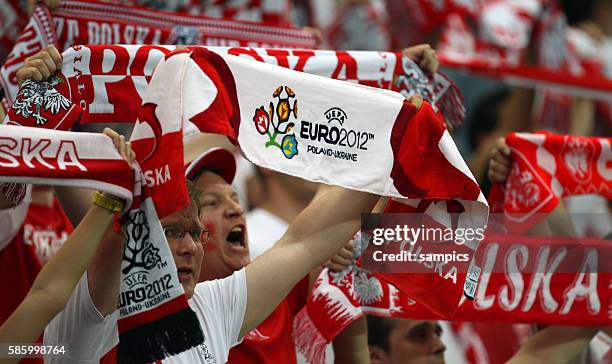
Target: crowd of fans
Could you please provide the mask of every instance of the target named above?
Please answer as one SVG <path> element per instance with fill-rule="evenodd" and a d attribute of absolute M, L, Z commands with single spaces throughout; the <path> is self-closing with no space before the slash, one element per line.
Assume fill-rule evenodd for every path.
<path fill-rule="evenodd" d="M 505 185 L 513 169 L 513 151 L 505 137 L 512 133 L 533 133 L 543 129 L 557 134 L 600 138 L 609 144 L 612 131 L 612 90 L 604 90 L 595 96 L 583 91 L 594 78 L 612 82 L 612 1 L 603 0 L 439 0 L 237 0 L 118 1 L 113 2 L 161 11 L 303 29 L 315 39 L 318 49 L 404 52 L 428 75 L 444 71 L 461 92 L 467 113 L 463 125 L 448 130 L 485 196 L 495 185 Z M 184 209 L 159 219 L 185 295 L 205 338 L 186 351 L 173 354 L 159 362 L 204 363 L 304 363 L 314 359 L 297 346 L 295 322 L 307 305 L 321 271 L 343 272 L 355 265 L 360 253 L 352 236 L 359 228 L 360 213 L 382 212 L 387 199 L 372 194 L 320 184 L 249 163 L 226 137 L 205 133 L 184 138 L 185 176 L 190 202 Z M 0 362 L 116 363 L 123 330 L 118 307 L 122 307 L 120 285 L 127 237 L 113 222 L 127 203 L 123 197 L 97 191 L 92 202 L 90 190 L 66 186 L 14 183 L 3 178 L 0 191 L 0 343 L 36 343 L 55 346 L 66 345 L 67 355 L 23 359 L 0 352 Z M 612 363 L 612 315 L 598 325 L 579 326 L 533 322 L 457 321 L 383 316 L 370 312 L 339 331 L 314 362 L 361 363 Z M 462 40 L 448 40 L 454 16 L 466 21 L 477 45 L 487 39 L 487 30 L 516 30 L 515 38 L 526 37 L 518 52 L 520 61 L 497 60 L 505 65 L 496 69 L 495 62 L 481 62 L 479 72 L 466 73 L 452 61 L 449 46 Z M 610 198 L 612 183 L 607 179 L 608 192 L 563 198 L 561 204 L 550 213 L 550 230 L 578 237 L 611 238 Z M 36 6 L 46 6 L 53 16 L 64 0 L 1 1 L 0 11 L 0 62 L 12 62 L 9 53 Z M 15 75 L 17 83 L 46 81 L 61 70 L 63 49 L 50 45 L 28 56 Z M 541 36 L 552 7 L 558 12 L 564 26 L 562 37 L 567 38 L 567 66 L 555 67 L 541 54 L 551 45 Z M 125 162 L 131 165 L 139 158 L 129 141 L 132 125 L 77 124 L 73 130 L 105 134 Z M 573 81 L 556 88 L 537 80 L 528 85 L 509 82 L 498 73 L 516 66 L 571 75 Z M 494 2 L 501 6 L 499 29 L 485 15 Z M 489 56 L 486 46 L 471 46 L 471 57 Z M 0 164 L 7 162 L 3 133 L 0 124 Z M 407 101 L 419 110 L 424 97 L 410 96 Z M 610 286 L 601 306 L 610 311 Z M 493 49 L 518 49 L 491 41 Z M 495 78 L 482 77 L 488 66 Z M 505 16 L 520 23 L 504 24 Z"/>

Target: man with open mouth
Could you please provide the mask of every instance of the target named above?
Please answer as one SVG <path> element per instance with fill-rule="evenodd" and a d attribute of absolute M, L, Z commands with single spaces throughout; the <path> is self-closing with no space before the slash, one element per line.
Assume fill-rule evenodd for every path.
<path fill-rule="evenodd" d="M 204 246 L 204 256 L 199 278 L 199 283 L 228 277 L 249 264 L 253 256 L 246 227 L 245 212 L 240 203 L 239 196 L 231 185 L 236 173 L 236 160 L 231 151 L 221 148 L 213 148 L 201 154 L 186 169 L 186 176 L 200 192 L 200 204 L 202 211 L 200 217 L 202 224 L 211 234 Z M 309 292 L 309 276 L 305 275 L 293 288 L 270 315 L 256 328 L 245 335 L 241 344 L 231 349 L 228 363 L 243 363 L 247 362 L 268 363 L 296 363 L 296 352 L 293 337 L 293 322 L 296 315 L 306 303 Z M 272 240 L 265 243 L 265 250 L 269 249 L 283 234 L 276 231 L 261 232 L 266 230 L 266 226 L 256 226 L 260 230 L 259 239 L 266 237 Z M 335 261 L 341 260 L 350 265 L 353 252 L 343 248 Z M 267 228 L 273 230 L 271 226 Z"/>

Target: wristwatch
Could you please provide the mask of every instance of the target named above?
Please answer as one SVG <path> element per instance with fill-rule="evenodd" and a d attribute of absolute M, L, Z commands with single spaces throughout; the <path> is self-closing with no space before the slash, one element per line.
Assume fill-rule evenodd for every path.
<path fill-rule="evenodd" d="M 124 206 L 124 201 L 120 200 L 109 197 L 101 192 L 96 190 L 93 195 L 93 204 L 110 211 L 114 213 L 123 211 Z"/>

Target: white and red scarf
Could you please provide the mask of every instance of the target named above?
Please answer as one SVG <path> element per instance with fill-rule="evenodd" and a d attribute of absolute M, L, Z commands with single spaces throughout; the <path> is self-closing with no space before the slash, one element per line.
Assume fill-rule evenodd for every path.
<path fill-rule="evenodd" d="M 459 92 L 453 82 L 441 73 L 437 73 L 429 78 L 413 61 L 399 53 L 355 51 L 334 51 L 246 48 L 210 48 L 218 51 L 304 72 L 365 85 L 396 91 L 406 96 L 418 93 L 431 103 L 434 108 L 442 112 L 446 121 L 455 126 L 461 125 L 465 112 Z M 162 46 L 131 46 L 110 45 L 106 46 L 75 46 L 63 53 L 64 63 L 62 70 L 69 80 L 70 88 L 70 98 L 86 109 L 81 122 L 133 122 L 138 112 L 135 100 L 141 100 L 141 96 L 146 88 L 155 66 L 174 47 Z"/>
<path fill-rule="evenodd" d="M 3 105 L 7 110 L 18 89 L 15 74 L 26 58 L 35 54 L 47 45 L 54 43 L 60 52 L 76 44 L 194 44 L 214 46 L 242 46 L 300 48 L 314 48 L 316 39 L 309 33 L 296 28 L 246 22 L 198 17 L 183 14 L 169 13 L 131 6 L 90 1 L 67 0 L 62 1 L 59 8 L 51 15 L 44 4 L 38 5 L 29 21 L 0 71 L 0 84 L 4 90 L 7 98 Z"/>
<path fill-rule="evenodd" d="M 179 353 L 203 342 L 203 334 L 194 312 L 189 308 L 159 219 L 187 207 L 188 199 L 184 178 L 182 132 L 180 120 L 159 119 L 149 101 L 158 102 L 160 94 L 147 94 L 131 139 L 139 164 L 136 171 L 129 167 L 116 150 L 109 138 L 100 134 L 66 132 L 80 115 L 81 109 L 66 98 L 68 84 L 62 75 L 55 75 L 48 81 L 39 83 L 28 80 L 22 86 L 8 114 L 8 125 L 3 126 L 0 141 L 0 180 L 23 183 L 85 187 L 107 192 L 127 200 L 126 207 L 121 220 L 127 240 L 123 255 L 120 305 L 118 361 L 127 363 L 150 362 Z M 165 159 L 170 154 L 177 157 L 170 160 Z"/>
<path fill-rule="evenodd" d="M 511 227 L 519 231 L 526 231 L 541 219 L 541 215 L 552 212 L 562 197 L 584 194 L 599 194 L 609 199 L 612 198 L 612 138 L 583 137 L 543 133 L 511 133 L 505 139 L 511 150 L 512 167 L 505 186 L 494 185 L 489 198 L 493 211 L 504 213 Z"/>
<path fill-rule="evenodd" d="M 145 183 L 149 171 L 153 176 L 149 188 L 166 189 L 166 166 L 157 164 L 156 147 L 161 135 L 172 135 L 172 143 L 177 142 L 176 126 L 166 129 L 157 126 L 165 120 L 182 121 L 185 128 L 223 134 L 238 142 L 246 157 L 255 163 L 269 168 L 316 181 L 320 181 L 397 198 L 406 203 L 416 205 L 426 199 L 453 200 L 465 210 L 465 225 L 484 227 L 488 209 L 483 196 L 453 143 L 442 120 L 426 102 L 418 113 L 401 94 L 293 71 L 283 68 L 201 48 L 190 51 L 179 51 L 158 65 L 152 82 L 147 89 L 135 136 L 148 138 L 137 146 Z M 434 274 L 428 274 L 428 278 L 415 283 L 395 281 L 396 287 L 419 300 L 443 317 L 451 317 L 464 290 L 465 273 L 454 281 L 446 281 Z M 446 213 L 446 203 L 426 204 L 428 214 Z M 424 287 L 424 283 L 438 287 L 435 294 Z M 464 247 L 472 256 L 476 245 L 470 244 Z M 426 164 L 429 178 L 423 178 L 422 171 Z M 421 160 L 415 160 L 414 155 L 428 155 Z M 152 154 L 147 153 L 141 154 L 141 150 L 153 150 Z M 147 161 L 154 163 L 153 168 L 147 168 Z M 91 107 L 101 107 L 95 101 Z"/>
<path fill-rule="evenodd" d="M 268 0 L 246 1 L 229 1 L 221 0 L 211 1 L 189 0 L 162 1 L 138 0 L 110 0 L 110 2 L 121 4 L 141 5 L 159 10 L 177 12 L 188 13 L 192 15 L 205 16 L 215 18 L 238 20 L 243 20 L 276 25 L 289 25 L 291 22 L 291 1 L 287 0 Z"/>
<path fill-rule="evenodd" d="M 186 51 L 171 57 L 180 57 L 186 65 L 182 75 L 160 88 L 179 87 L 183 92 L 182 110 L 178 109 L 176 117 L 184 120 L 184 128 L 222 134 L 238 143 L 243 154 L 255 164 L 310 180 L 340 185 L 349 188 L 397 198 L 400 206 L 417 205 L 422 201 L 435 198 L 441 203 L 425 204 L 423 211 L 428 214 L 447 213 L 446 200 L 455 200 L 465 213 L 462 224 L 481 226 L 485 224 L 488 210 L 478 187 L 457 151 L 443 122 L 426 102 L 417 113 L 401 94 L 293 71 L 279 67 L 201 48 Z M 454 280 L 445 280 L 433 273 L 420 282 L 394 282 L 396 286 L 444 317 L 451 317 L 463 292 L 465 273 Z M 477 242 L 463 245 L 468 254 L 472 256 Z M 436 294 L 421 287 L 423 283 L 439 288 Z M 429 170 L 427 177 L 422 174 L 423 169 Z M 415 159 L 415 154 L 428 156 Z M 467 271 L 467 261 L 462 271 Z"/>
<path fill-rule="evenodd" d="M 590 238 L 564 238 L 487 235 L 480 244 L 474 261 L 482 270 L 473 301 L 463 298 L 452 320 L 458 325 L 475 322 L 494 322 L 589 326 L 608 325 L 612 319 L 608 308 L 612 303 L 612 292 L 608 289 L 612 278 L 611 272 L 612 252 L 609 241 Z M 325 363 L 325 347 L 348 325 L 364 315 L 430 320 L 445 319 L 384 280 L 380 273 L 371 272 L 355 264 L 343 271 L 335 273 L 326 269 L 321 272 L 314 285 L 306 305 L 294 319 L 294 332 L 296 344 L 310 363 Z M 360 251 L 361 240 L 358 236 L 353 239 L 356 251 Z M 482 342 L 472 355 L 478 358 L 484 348 Z M 474 330 L 465 325 L 462 330 Z M 468 342 L 473 338 L 463 337 L 464 341 Z"/>

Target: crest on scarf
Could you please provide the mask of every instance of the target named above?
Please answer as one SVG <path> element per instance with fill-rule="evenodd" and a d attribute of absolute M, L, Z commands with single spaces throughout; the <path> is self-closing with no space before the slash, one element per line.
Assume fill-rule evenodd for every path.
<path fill-rule="evenodd" d="M 525 211 L 535 205 L 540 199 L 540 188 L 536 183 L 533 174 L 529 171 L 525 170 L 521 170 L 517 164 L 514 164 L 512 168 L 510 176 L 508 178 L 506 194 L 506 198 L 511 204 L 514 211 L 520 212 Z"/>
<path fill-rule="evenodd" d="M 298 103 L 295 99 L 292 106 L 290 100 L 296 97 L 292 89 L 287 86 L 279 86 L 274 92 L 272 96 L 276 99 L 276 106 L 272 100 L 269 104 L 267 111 L 263 105 L 256 109 L 253 119 L 256 129 L 259 134 L 268 136 L 268 140 L 265 144 L 265 148 L 272 147 L 276 147 L 280 149 L 285 158 L 291 159 L 298 154 L 298 143 L 293 133 L 289 134 L 293 129 L 295 123 L 289 121 L 292 113 L 295 120 L 298 114 Z M 276 138 L 281 136 L 283 137 L 279 144 Z"/>
<path fill-rule="evenodd" d="M 65 80 L 61 77 L 53 76 L 48 81 L 38 82 L 31 80 L 26 80 L 23 84 L 12 106 L 16 115 L 26 118 L 34 117 L 36 120 L 36 125 L 42 125 L 46 124 L 48 120 L 45 116 L 41 115 L 42 110 L 54 115 L 58 114 L 62 110 L 68 110 L 71 105 L 70 101 L 54 88 Z"/>
<path fill-rule="evenodd" d="M 568 138 L 564 143 L 561 154 L 565 163 L 561 165 L 566 168 L 573 179 L 580 183 L 585 183 L 591 181 L 591 167 L 589 161 L 595 153 L 595 147 L 590 140 L 578 138 Z"/>
<path fill-rule="evenodd" d="M 148 270 L 162 263 L 158 248 L 154 247 L 150 240 L 150 231 L 148 222 L 144 211 L 137 210 L 130 213 L 128 222 L 126 226 L 127 243 L 123 255 L 123 260 L 128 262 L 128 265 L 122 270 L 123 274 L 127 274 L 134 268 L 143 268 Z"/>

